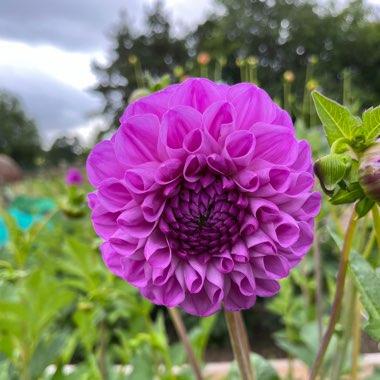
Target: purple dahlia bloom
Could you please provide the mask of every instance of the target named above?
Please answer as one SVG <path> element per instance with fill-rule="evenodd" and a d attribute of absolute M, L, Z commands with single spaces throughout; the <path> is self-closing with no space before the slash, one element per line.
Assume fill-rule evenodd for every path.
<path fill-rule="evenodd" d="M 70 186 L 77 185 L 81 185 L 84 181 L 83 175 L 82 174 L 80 170 L 76 168 L 71 168 L 67 171 L 66 176 L 66 184 Z"/>
<path fill-rule="evenodd" d="M 257 296 L 266 297 L 273 296 L 280 288 L 278 280 L 287 276 L 291 268 L 298 264 L 312 244 L 314 219 L 320 208 L 321 194 L 311 191 L 314 183 L 310 147 L 306 141 L 297 141 L 292 123 L 287 113 L 278 107 L 263 90 L 251 84 L 244 83 L 232 86 L 217 85 L 207 79 L 190 79 L 179 85 L 174 85 L 139 100 L 129 106 L 121 118 L 121 126 L 111 139 L 97 144 L 88 158 L 87 169 L 89 179 L 96 191 L 88 195 L 94 229 L 105 241 L 101 247 L 103 260 L 112 272 L 139 289 L 143 296 L 157 304 L 180 307 L 191 314 L 202 316 L 213 314 L 222 307 L 232 311 L 249 308 L 255 303 Z"/>

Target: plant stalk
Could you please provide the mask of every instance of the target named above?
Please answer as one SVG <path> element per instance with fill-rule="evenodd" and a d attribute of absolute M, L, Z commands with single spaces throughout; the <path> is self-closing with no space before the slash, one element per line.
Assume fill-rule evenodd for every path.
<path fill-rule="evenodd" d="M 225 310 L 225 316 L 232 346 L 233 352 L 239 368 L 241 376 L 241 380 L 254 380 L 254 372 L 250 358 L 250 351 L 248 338 L 243 319 L 240 311 L 232 312 Z"/>
<path fill-rule="evenodd" d="M 347 229 L 344 240 L 339 266 L 336 289 L 332 309 L 331 315 L 327 329 L 327 330 L 324 336 L 316 358 L 310 373 L 309 380 L 315 380 L 321 368 L 325 354 L 333 334 L 338 317 L 340 312 L 345 281 L 347 270 L 349 256 L 353 238 L 358 220 L 357 215 L 354 208 Z"/>
<path fill-rule="evenodd" d="M 168 308 L 169 313 L 172 320 L 175 328 L 182 342 L 187 353 L 187 355 L 195 376 L 197 380 L 203 380 L 203 376 L 190 342 L 188 337 L 186 331 L 183 321 L 177 309 L 173 307 L 174 308 Z"/>
<path fill-rule="evenodd" d="M 323 299 L 322 278 L 322 274 L 321 270 L 322 266 L 322 262 L 318 239 L 318 232 L 316 229 L 315 234 L 315 238 L 313 246 L 314 260 L 315 270 L 314 272 L 316 280 L 316 306 L 318 329 L 318 344 L 321 344 L 323 331 Z"/>
<path fill-rule="evenodd" d="M 380 251 L 380 221 L 379 206 L 376 204 L 375 204 L 372 209 L 373 220 L 377 243 L 379 251 Z"/>
<path fill-rule="evenodd" d="M 353 333 L 352 356 L 351 376 L 351 380 L 358 380 L 358 366 L 360 351 L 361 326 L 361 314 L 360 305 L 357 294 L 355 296 L 354 310 Z"/>

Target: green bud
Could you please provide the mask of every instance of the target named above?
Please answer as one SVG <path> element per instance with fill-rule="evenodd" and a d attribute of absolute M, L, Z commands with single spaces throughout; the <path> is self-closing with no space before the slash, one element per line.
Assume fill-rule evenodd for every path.
<path fill-rule="evenodd" d="M 366 196 L 370 199 L 379 203 L 380 203 L 380 142 L 379 140 L 374 143 L 368 148 L 364 151 L 359 161 L 359 182 Z"/>
<path fill-rule="evenodd" d="M 143 88 L 138 88 L 133 91 L 128 99 L 128 103 L 130 104 L 141 98 L 142 98 L 150 94 L 151 93 L 149 89 Z"/>
<path fill-rule="evenodd" d="M 323 189 L 327 194 L 331 195 L 339 182 L 346 178 L 350 171 L 352 160 L 350 156 L 346 154 L 336 154 L 332 153 L 317 160 L 315 164 L 314 169 L 315 173 L 319 180 Z"/>

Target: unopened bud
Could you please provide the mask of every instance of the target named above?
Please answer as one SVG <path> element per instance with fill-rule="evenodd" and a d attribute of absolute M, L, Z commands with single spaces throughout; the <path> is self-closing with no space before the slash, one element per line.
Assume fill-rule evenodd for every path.
<path fill-rule="evenodd" d="M 289 70 L 285 71 L 283 75 L 283 79 L 287 82 L 290 82 L 288 83 L 294 82 L 295 78 L 295 76 L 293 72 Z"/>
<path fill-rule="evenodd" d="M 149 89 L 145 88 L 138 88 L 133 91 L 132 92 L 128 99 L 128 103 L 130 104 L 141 98 L 142 98 L 150 94 L 151 92 Z"/>
<path fill-rule="evenodd" d="M 314 167 L 314 171 L 320 182 L 322 187 L 327 194 L 332 194 L 337 184 L 344 179 L 349 175 L 351 166 L 352 160 L 350 156 L 346 154 L 336 154 L 332 153 L 317 160 Z"/>
<path fill-rule="evenodd" d="M 380 141 L 378 140 L 365 150 L 359 162 L 359 182 L 364 192 L 368 198 L 375 201 L 380 203 Z"/>
<path fill-rule="evenodd" d="M 207 65 L 210 61 L 210 56 L 209 54 L 205 52 L 198 53 L 197 60 L 200 65 Z"/>

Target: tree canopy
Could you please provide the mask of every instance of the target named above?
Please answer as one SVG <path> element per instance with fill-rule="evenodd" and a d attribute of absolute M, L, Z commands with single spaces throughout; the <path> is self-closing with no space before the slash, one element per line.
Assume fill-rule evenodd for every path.
<path fill-rule="evenodd" d="M 5 92 L 0 92 L 0 153 L 2 153 L 10 156 L 22 166 L 27 167 L 33 166 L 37 157 L 40 155 L 41 151 L 40 138 L 34 121 L 28 117 L 23 109 L 19 100 L 14 96 Z"/>

